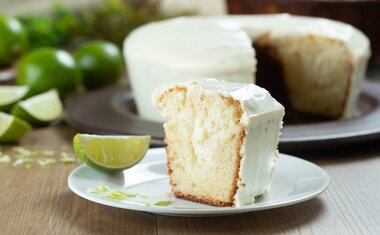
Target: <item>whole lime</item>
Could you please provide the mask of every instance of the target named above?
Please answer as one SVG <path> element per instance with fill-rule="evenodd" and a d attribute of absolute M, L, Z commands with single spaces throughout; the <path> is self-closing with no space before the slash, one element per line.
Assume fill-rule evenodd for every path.
<path fill-rule="evenodd" d="M 81 77 L 80 71 L 75 62 L 74 58 L 68 53 L 62 50 L 51 48 L 42 48 L 33 51 L 22 58 L 17 70 L 17 79 L 16 81 L 18 85 L 26 85 L 30 87 L 30 91 L 27 95 L 35 95 L 49 90 L 54 88 L 58 90 L 62 99 L 73 92 L 80 83 Z"/>
<path fill-rule="evenodd" d="M 28 47 L 28 37 L 27 33 L 20 22 L 16 19 L 11 17 L 0 16 L 0 66 L 9 66 L 23 54 L 27 51 Z"/>
<path fill-rule="evenodd" d="M 91 41 L 83 44 L 75 51 L 74 56 L 77 63 L 82 73 L 83 85 L 89 89 L 93 89 L 113 84 L 117 82 L 121 78 L 124 68 L 122 55 L 118 47 L 112 43 L 104 41 Z"/>

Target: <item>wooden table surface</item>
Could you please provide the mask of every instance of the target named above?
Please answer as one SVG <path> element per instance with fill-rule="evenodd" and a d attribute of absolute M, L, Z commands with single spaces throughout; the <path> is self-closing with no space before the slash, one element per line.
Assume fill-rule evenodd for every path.
<path fill-rule="evenodd" d="M 325 193 L 314 199 L 292 206 L 232 216 L 201 218 L 184 218 L 163 216 L 108 207 L 91 202 L 81 198 L 70 191 L 67 184 L 68 175 L 80 162 L 69 165 L 58 163 L 43 170 L 35 164 L 30 170 L 22 167 L 14 167 L 10 164 L 0 164 L 0 234 L 183 234 L 252 234 L 256 233 L 311 234 L 380 234 L 380 144 L 374 142 L 356 146 L 348 146 L 343 150 L 333 150 L 321 152 L 303 153 L 292 154 L 303 157 L 323 167 L 329 174 L 331 178 L 331 184 Z M 51 149 L 59 152 L 62 146 L 71 146 L 71 141 L 75 131 L 69 127 L 62 124 L 53 127 L 49 127 L 35 130 L 26 136 L 19 145 L 32 149 Z M 14 145 L 2 145 L 2 152 L 11 153 Z"/>

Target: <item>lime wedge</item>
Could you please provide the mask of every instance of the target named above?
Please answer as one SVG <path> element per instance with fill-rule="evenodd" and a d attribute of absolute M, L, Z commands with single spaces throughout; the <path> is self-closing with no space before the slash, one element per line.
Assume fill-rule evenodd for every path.
<path fill-rule="evenodd" d="M 150 136 L 107 136 L 83 134 L 77 134 L 73 140 L 74 149 L 79 158 L 87 164 L 95 169 L 110 173 L 116 173 L 133 166 L 143 158 L 149 146 L 151 138 Z"/>
<path fill-rule="evenodd" d="M 25 96 L 29 90 L 30 89 L 26 86 L 0 86 L 0 111 L 5 112 L 9 112 L 14 104 L 20 100 L 25 97 Z"/>
<path fill-rule="evenodd" d="M 8 114 L 1 112 L 0 113 L 0 141 L 1 143 L 10 142 L 15 142 L 21 139 L 26 133 L 32 129 L 30 125 L 26 122 L 18 118 Z"/>
<path fill-rule="evenodd" d="M 45 125 L 54 120 L 58 118 L 62 113 L 62 104 L 57 91 L 55 89 L 50 91 L 34 96 L 26 100 L 18 102 L 12 109 L 11 113 L 16 116 L 21 118 L 25 120 L 34 126 L 40 126 Z"/>

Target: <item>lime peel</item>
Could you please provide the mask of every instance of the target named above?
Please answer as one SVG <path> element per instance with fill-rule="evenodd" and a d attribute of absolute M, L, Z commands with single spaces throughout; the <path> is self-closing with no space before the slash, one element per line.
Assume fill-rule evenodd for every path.
<path fill-rule="evenodd" d="M 7 112 L 9 112 L 14 104 L 18 101 L 25 97 L 25 96 L 29 90 L 30 89 L 26 86 L 0 86 L 0 111 Z"/>
<path fill-rule="evenodd" d="M 73 138 L 73 144 L 75 152 L 80 159 L 88 165 L 98 170 L 110 173 L 115 173 L 120 172 L 138 163 L 144 156 L 148 149 L 151 138 L 150 136 L 106 136 L 100 135 L 78 134 Z"/>
<path fill-rule="evenodd" d="M 1 112 L 0 113 L 0 143 L 3 142 L 7 143 L 10 142 L 14 142 L 18 141 L 28 132 L 33 128 L 28 124 L 28 123 L 14 116 Z"/>
<path fill-rule="evenodd" d="M 11 113 L 15 116 L 25 120 L 29 123 L 35 126 L 40 126 L 48 124 L 50 122 L 55 120 L 60 117 L 63 111 L 62 103 L 56 90 L 50 90 L 50 91 L 34 96 L 26 100 L 18 102 L 12 109 Z"/>

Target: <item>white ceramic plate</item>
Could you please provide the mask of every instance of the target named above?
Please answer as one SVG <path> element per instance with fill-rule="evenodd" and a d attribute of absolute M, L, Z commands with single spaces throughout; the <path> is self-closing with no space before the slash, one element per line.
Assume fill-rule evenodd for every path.
<path fill-rule="evenodd" d="M 215 216 L 236 214 L 280 207 L 302 202 L 315 197 L 324 191 L 329 186 L 329 178 L 327 173 L 323 169 L 312 163 L 289 155 L 281 154 L 277 162 L 271 190 L 257 199 L 256 203 L 239 207 L 214 207 L 202 204 L 174 198 L 170 194 L 170 188 L 166 171 L 166 155 L 163 148 L 150 149 L 143 160 L 134 167 L 116 175 L 112 175 L 100 172 L 85 165 L 80 166 L 71 172 L 68 179 L 68 184 L 71 190 L 78 195 L 86 199 L 97 203 L 114 207 L 160 214 L 174 216 Z M 122 201 L 117 201 L 108 199 L 101 195 L 89 193 L 88 189 L 98 186 L 101 182 L 113 189 L 121 190 L 140 195 L 145 195 Z M 168 206 L 146 206 L 141 203 L 149 203 L 152 205 L 156 202 L 169 200 L 174 202 Z"/>

